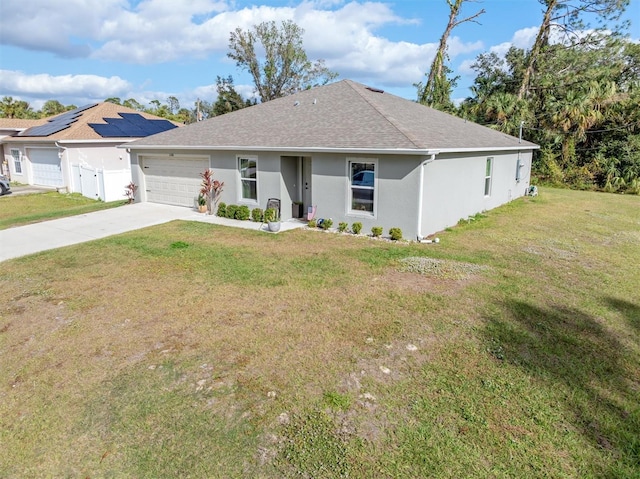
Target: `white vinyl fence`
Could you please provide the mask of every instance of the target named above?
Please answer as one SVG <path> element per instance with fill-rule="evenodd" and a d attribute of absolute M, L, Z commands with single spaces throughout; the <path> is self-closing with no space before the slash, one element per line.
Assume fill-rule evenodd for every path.
<path fill-rule="evenodd" d="M 108 170 L 96 169 L 86 165 L 72 165 L 73 187 L 73 192 L 77 192 L 88 198 L 97 199 L 107 202 L 125 199 L 125 188 L 131 181 L 131 172 L 129 169 L 123 170 Z"/>

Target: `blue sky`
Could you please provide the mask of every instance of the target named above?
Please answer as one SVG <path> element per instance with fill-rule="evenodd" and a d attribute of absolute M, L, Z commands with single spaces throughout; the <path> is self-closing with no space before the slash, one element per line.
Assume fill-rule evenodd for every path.
<path fill-rule="evenodd" d="M 305 29 L 304 45 L 310 59 L 324 59 L 328 67 L 346 78 L 379 88 L 409 99 L 416 99 L 415 83 L 424 80 L 448 17 L 446 0 L 351 1 L 347 0 L 274 0 L 258 2 L 234 0 L 3 0 L 0 4 L 0 95 L 28 101 L 37 110 L 47 99 L 56 99 L 65 104 L 81 105 L 111 97 L 134 98 L 145 105 L 156 99 L 164 103 L 169 95 L 177 96 L 182 106 L 192 107 L 197 98 L 215 101 L 215 77 L 233 75 L 237 89 L 245 96 L 252 96 L 252 79 L 227 58 L 229 32 L 239 26 L 244 29 L 266 20 L 292 20 Z M 450 65 L 460 78 L 453 98 L 464 99 L 474 78 L 470 67 L 477 55 L 491 50 L 502 54 L 512 45 L 527 48 L 532 44 L 542 17 L 542 7 L 537 0 L 484 0 L 465 3 L 461 16 L 469 16 L 483 8 L 487 11 L 474 23 L 466 23 L 455 29 L 449 42 Z M 626 16 L 632 21 L 631 38 L 640 39 L 640 0 L 632 0 Z"/>

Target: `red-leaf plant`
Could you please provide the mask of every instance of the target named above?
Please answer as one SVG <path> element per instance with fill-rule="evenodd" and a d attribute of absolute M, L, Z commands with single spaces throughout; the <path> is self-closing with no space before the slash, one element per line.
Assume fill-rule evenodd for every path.
<path fill-rule="evenodd" d="M 208 214 L 213 214 L 213 208 L 217 209 L 218 202 L 223 191 L 224 183 L 213 179 L 213 173 L 209 168 L 200 173 L 202 180 L 200 193 L 206 198 L 207 208 Z"/>

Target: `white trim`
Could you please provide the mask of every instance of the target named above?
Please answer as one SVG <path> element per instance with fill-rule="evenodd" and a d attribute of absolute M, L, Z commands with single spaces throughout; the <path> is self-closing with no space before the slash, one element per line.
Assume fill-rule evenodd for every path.
<path fill-rule="evenodd" d="M 531 150 L 540 149 L 540 145 L 517 145 L 519 146 L 507 147 L 493 147 L 471 148 L 442 148 L 437 150 L 437 153 L 443 154 L 444 153 L 458 153 L 481 152 L 493 152 L 510 151 L 527 150 Z"/>
<path fill-rule="evenodd" d="M 236 157 L 236 169 L 238 181 L 237 183 L 238 187 L 238 193 L 237 197 L 239 203 L 259 204 L 259 196 L 258 173 L 259 169 L 258 164 L 259 164 L 257 155 L 249 155 L 238 154 Z M 240 162 L 242 159 L 251 161 L 251 160 L 255 161 L 256 175 L 255 179 L 249 178 L 243 178 L 240 172 Z M 243 198 L 243 191 L 242 182 L 243 180 L 254 181 L 255 183 L 256 198 Z"/>
<path fill-rule="evenodd" d="M 435 154 L 421 162 L 419 172 L 420 177 L 419 178 L 418 206 L 417 217 L 417 240 L 420 241 L 423 239 L 422 234 L 422 216 L 423 212 L 424 192 L 424 179 L 425 169 L 426 165 L 434 161 L 435 161 Z"/>
<path fill-rule="evenodd" d="M 346 204 L 346 216 L 353 217 L 370 218 L 377 218 L 379 190 L 379 184 L 378 180 L 379 172 L 379 167 L 378 158 L 347 157 L 346 160 L 347 179 Z M 374 184 L 372 188 L 373 192 L 373 211 L 371 212 L 352 209 L 352 199 L 353 189 L 351 173 L 351 163 L 372 163 L 374 166 Z"/>
<path fill-rule="evenodd" d="M 438 154 L 440 150 L 434 149 L 381 149 L 359 148 L 341 148 L 319 147 L 277 147 L 255 146 L 236 146 L 230 145 L 226 146 L 206 145 L 199 146 L 167 145 L 134 145 L 121 145 L 117 148 L 128 148 L 132 150 L 173 150 L 177 151 L 184 150 L 198 150 L 231 151 L 266 152 L 307 153 L 330 153 L 353 154 L 373 154 L 377 155 L 388 154 L 415 155 L 427 155 Z"/>
<path fill-rule="evenodd" d="M 13 169 L 15 174 L 18 175 L 23 175 L 22 155 L 22 151 L 18 148 L 10 148 L 10 156 L 12 157 L 13 163 Z M 18 157 L 17 158 L 13 155 L 14 151 L 18 153 Z M 16 165 L 19 167 L 20 171 L 18 172 L 17 170 Z"/>
<path fill-rule="evenodd" d="M 493 180 L 494 160 L 494 156 L 486 157 L 485 164 L 484 187 L 484 197 L 490 197 L 491 195 Z M 489 173 L 487 176 L 486 169 L 488 163 L 489 169 Z M 488 185 L 487 183 L 488 180 Z"/>
<path fill-rule="evenodd" d="M 133 144 L 117 146 L 120 148 L 129 148 L 133 150 L 145 150 L 149 149 L 162 150 L 203 150 L 226 151 L 261 151 L 270 152 L 327 153 L 360 154 L 373 154 L 378 155 L 395 154 L 428 156 L 443 153 L 495 152 L 504 151 L 532 150 L 541 148 L 539 145 L 521 145 L 510 147 L 484 147 L 462 148 L 431 148 L 419 149 L 399 148 L 395 149 L 357 148 L 308 147 L 288 147 L 227 145 L 223 146 L 217 145 L 137 145 Z"/>
<path fill-rule="evenodd" d="M 140 138 L 136 138 L 122 139 L 124 138 L 116 139 L 110 138 L 108 139 L 92 139 L 80 140 L 82 139 L 74 140 L 57 140 L 57 143 L 62 144 L 78 144 L 87 143 L 91 144 L 96 143 L 127 143 L 138 140 Z"/>

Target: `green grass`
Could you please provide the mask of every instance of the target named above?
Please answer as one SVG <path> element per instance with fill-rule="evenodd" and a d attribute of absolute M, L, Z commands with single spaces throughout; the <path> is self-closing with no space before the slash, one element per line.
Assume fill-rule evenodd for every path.
<path fill-rule="evenodd" d="M 520 199 L 439 234 L 440 244 L 398 244 L 301 230 L 275 235 L 190 222 L 174 222 L 97 241 L 3 262 L 0 283 L 5 300 L 0 317 L 0 477 L 377 477 L 400 478 L 431 477 L 638 477 L 640 458 L 640 272 L 640 197 L 541 188 L 540 197 Z M 409 271 L 404 258 L 426 258 Z"/>
<path fill-rule="evenodd" d="M 25 195 L 10 195 L 2 197 L 0 201 L 0 229 L 8 228 L 53 219 L 82 214 L 124 205 L 126 201 L 105 202 L 89 199 L 77 193 L 65 194 L 53 192 Z"/>

